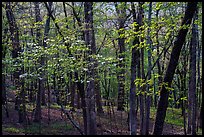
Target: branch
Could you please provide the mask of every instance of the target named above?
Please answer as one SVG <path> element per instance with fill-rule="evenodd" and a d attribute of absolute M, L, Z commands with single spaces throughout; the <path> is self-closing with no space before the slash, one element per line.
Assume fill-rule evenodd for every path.
<path fill-rule="evenodd" d="M 52 12 L 49 7 L 47 3 L 48 2 L 44 2 L 45 5 L 48 11 L 49 15 L 52 19 L 57 29 L 58 32 L 62 37 L 64 41 L 64 36 L 62 34 L 58 25 L 55 21 L 55 19 L 53 15 L 52 16 Z"/>
<path fill-rule="evenodd" d="M 156 64 L 159 60 L 161 56 L 163 53 L 169 51 L 167 50 L 171 47 L 171 43 L 167 48 L 162 50 L 162 51 L 159 55 L 157 59 L 154 63 L 152 67 L 151 66 L 151 70 L 150 68 L 145 76 L 145 80 L 146 80 L 149 72 L 154 68 Z M 168 42 L 168 41 L 164 44 L 166 45 Z"/>
<path fill-rule="evenodd" d="M 48 2 L 44 2 L 45 5 L 48 11 L 49 15 L 52 19 L 56 27 L 58 32 L 62 38 L 64 43 L 65 43 L 65 46 L 67 46 L 67 49 L 70 56 L 74 56 L 71 54 L 71 52 L 69 48 L 69 43 L 66 43 L 64 37 L 61 32 L 59 26 L 55 21 L 55 19 L 53 15 L 52 16 L 52 12 L 49 7 L 47 3 Z"/>
<path fill-rule="evenodd" d="M 63 105 L 61 105 L 61 110 L 65 115 L 66 113 L 67 118 L 71 121 L 72 125 L 79 131 L 81 135 L 84 135 L 84 133 L 77 123 L 75 123 L 77 122 L 73 120 L 67 110 L 64 109 Z"/>
<path fill-rule="evenodd" d="M 78 15 L 75 10 L 74 6 L 73 6 L 68 3 L 65 3 L 72 8 L 73 14 L 77 21 L 79 26 L 82 26 L 82 24 L 81 20 L 78 16 Z"/>
<path fill-rule="evenodd" d="M 104 46 L 104 43 L 108 32 L 106 32 L 106 33 L 103 40 L 101 45 L 96 53 L 96 56 L 98 54 L 102 46 Z"/>

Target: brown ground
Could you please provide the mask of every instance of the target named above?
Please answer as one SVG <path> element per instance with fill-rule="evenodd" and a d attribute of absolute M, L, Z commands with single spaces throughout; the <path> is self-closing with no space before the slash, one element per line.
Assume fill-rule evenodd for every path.
<path fill-rule="evenodd" d="M 115 116 L 111 115 L 106 112 L 101 116 L 97 116 L 97 133 L 103 135 L 115 135 L 119 134 L 128 135 L 128 131 L 127 114 L 128 113 L 124 112 L 114 110 Z M 16 110 L 14 110 L 14 102 L 9 102 L 9 118 L 6 118 L 5 112 L 3 108 L 2 111 L 2 127 L 6 127 L 9 125 L 11 125 L 17 128 L 24 128 L 23 125 L 18 123 L 18 114 Z M 65 123 L 66 120 L 67 124 L 71 125 L 71 122 L 67 119 L 65 115 L 62 115 L 60 109 L 51 109 L 50 112 L 51 116 L 51 120 L 50 124 L 53 123 L 60 122 Z M 163 134 L 166 135 L 182 135 L 183 131 L 181 127 L 176 126 L 164 123 L 164 127 Z M 83 127 L 82 114 L 81 110 L 76 110 L 76 111 L 72 113 L 72 115 L 77 122 L 80 123 L 80 127 Z M 48 109 L 43 107 L 42 112 L 42 122 L 44 125 L 48 125 Z M 61 131 L 59 132 L 63 132 L 59 134 L 72 135 L 80 135 L 80 134 L 74 127 L 71 130 Z M 150 134 L 152 134 L 153 124 L 154 121 L 151 118 L 150 123 Z M 2 130 L 3 135 L 12 134 L 14 133 L 9 133 Z M 31 114 L 32 113 L 28 113 L 30 121 L 32 121 Z M 24 133 L 16 133 L 19 134 L 26 134 Z M 106 107 L 104 110 L 107 111 Z M 139 122 L 137 126 L 139 127 Z M 138 130 L 138 135 L 139 133 L 139 128 Z M 50 133 L 46 133 L 44 134 L 48 134 Z"/>
<path fill-rule="evenodd" d="M 107 107 L 104 108 L 105 113 L 103 115 L 99 116 L 96 117 L 97 123 L 97 134 L 104 135 L 127 135 L 129 134 L 128 129 L 127 116 L 127 112 L 125 112 L 117 111 L 116 108 L 112 109 Z M 47 107 L 43 107 L 42 110 L 42 122 L 43 128 L 44 130 L 40 133 L 43 134 L 54 134 L 59 135 L 57 134 L 66 135 L 80 135 L 79 131 L 72 126 L 71 122 L 67 119 L 65 115 L 61 115 L 63 114 L 60 109 L 53 108 L 50 110 L 51 118 L 50 124 L 48 124 L 48 111 Z M 23 129 L 25 128 L 22 124 L 18 123 L 18 113 L 14 108 L 14 103 L 15 93 L 12 92 L 14 91 L 9 91 L 8 97 L 9 99 L 8 106 L 9 114 L 9 118 L 6 117 L 5 112 L 5 108 L 4 110 L 2 106 L 2 134 L 5 135 L 25 135 L 25 133 L 23 132 L 13 133 L 15 132 L 7 132 L 3 130 L 7 127 L 14 127 L 19 129 Z M 164 125 L 163 134 L 166 135 L 183 135 L 183 131 L 182 127 L 177 126 L 165 123 Z M 77 121 L 82 129 L 83 125 L 82 114 L 81 109 L 76 109 L 76 111 L 75 112 L 71 112 L 74 120 Z M 58 128 L 56 129 L 50 128 L 50 125 L 55 124 L 57 123 L 66 124 L 72 129 L 65 129 L 67 128 L 62 129 Z M 150 134 L 152 134 L 153 125 L 154 123 L 153 119 L 150 119 L 150 123 L 149 127 L 150 131 Z M 28 116 L 30 121 L 32 121 L 31 112 L 28 112 Z M 137 127 L 139 128 L 139 122 L 138 123 Z M 139 135 L 139 129 L 137 131 Z M 111 116 L 110 113 L 110 109 L 111 111 Z M 34 122 L 30 122 L 31 124 Z M 37 134 L 39 133 L 34 133 Z"/>

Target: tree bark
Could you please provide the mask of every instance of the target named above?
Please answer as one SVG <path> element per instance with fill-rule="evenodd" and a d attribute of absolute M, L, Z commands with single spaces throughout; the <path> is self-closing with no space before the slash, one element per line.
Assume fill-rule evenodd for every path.
<path fill-rule="evenodd" d="M 85 42 L 87 46 L 90 45 L 89 49 L 90 49 L 88 58 L 89 68 L 88 72 L 89 82 L 87 82 L 87 96 L 86 100 L 87 106 L 87 134 L 90 135 L 95 135 L 97 134 L 96 127 L 96 122 L 95 105 L 95 85 L 94 81 L 95 77 L 95 70 L 94 72 L 95 64 L 95 60 L 89 55 L 94 55 L 96 52 L 95 38 L 94 34 L 93 21 L 93 2 L 85 2 L 84 4 L 85 22 Z"/>
<path fill-rule="evenodd" d="M 160 85 L 162 81 L 162 79 L 161 74 L 162 76 L 161 71 L 161 67 L 159 59 L 158 59 L 157 63 L 158 73 L 159 77 L 158 78 L 158 88 Z M 159 41 L 158 34 L 159 30 L 157 30 L 156 38 L 157 44 L 157 57 L 159 54 Z M 156 108 L 157 106 L 157 96 L 155 92 L 154 94 L 154 104 Z M 158 23 L 158 20 L 159 10 L 156 10 L 156 17 Z M 158 91 L 161 89 L 159 87 Z"/>
<path fill-rule="evenodd" d="M 189 134 L 195 135 L 196 133 L 196 101 L 196 55 L 197 39 L 196 30 L 196 26 L 193 22 L 192 31 L 192 35 L 190 45 L 190 68 L 189 66 L 190 74 L 189 88 L 188 95 L 188 124 L 187 133 Z M 196 14 L 195 12 L 194 16 L 194 20 L 195 20 Z"/>
<path fill-rule="evenodd" d="M 139 44 L 139 40 L 138 36 L 135 36 L 135 38 L 133 42 L 132 54 L 131 65 L 131 75 L 130 92 L 129 98 L 130 100 L 130 106 L 129 119 L 130 135 L 136 135 L 137 131 L 136 132 L 137 127 L 137 123 L 136 108 L 136 86 L 134 80 L 135 82 L 136 76 L 136 70 L 139 59 L 138 58 L 138 53 L 139 51 L 135 45 L 134 47 L 134 45 Z M 137 22 L 136 16 L 136 12 L 135 7 L 133 2 L 131 2 L 131 7 L 133 14 L 132 12 L 133 16 L 133 21 L 136 22 Z M 135 31 L 136 33 L 139 29 L 139 26 L 135 27 Z"/>
<path fill-rule="evenodd" d="M 166 74 L 165 74 L 163 82 L 166 83 L 167 83 L 168 87 L 170 87 L 172 82 L 176 67 L 178 63 L 179 56 L 184 42 L 185 42 L 185 38 L 187 34 L 188 30 L 189 29 L 183 28 L 182 27 L 179 31 L 178 35 L 175 40 L 171 55 L 170 61 L 167 68 Z M 166 111 L 168 106 L 168 100 L 169 92 L 163 84 L 160 91 L 160 97 L 156 114 L 156 121 L 155 121 L 153 134 L 156 135 L 160 135 L 162 134 L 164 121 L 166 115 Z M 197 8 L 197 2 L 189 2 L 187 6 L 183 20 L 181 25 L 190 25 L 194 14 Z"/>
<path fill-rule="evenodd" d="M 126 18 L 126 12 L 125 8 L 119 8 L 119 7 L 116 1 L 115 4 L 115 6 L 117 14 L 118 19 L 118 24 L 119 26 L 117 30 L 118 30 L 118 36 L 119 34 L 118 43 L 119 53 L 118 58 L 119 56 L 118 64 L 119 68 L 119 72 L 117 78 L 118 76 L 118 103 L 117 110 L 122 111 L 124 111 L 124 106 L 125 102 L 124 98 L 125 98 L 125 66 L 125 39 L 123 35 L 125 35 L 125 24 Z M 126 7 L 126 2 L 125 5 Z M 123 4 L 122 2 L 121 4 Z"/>
<path fill-rule="evenodd" d="M 149 44 L 148 57 L 148 80 L 151 80 L 151 70 L 150 70 L 152 66 L 151 59 L 152 46 L 152 42 L 150 36 L 151 18 L 152 6 L 152 2 L 150 2 L 149 5 L 148 21 L 148 28 L 149 26 L 148 30 L 147 39 L 147 44 Z M 146 96 L 145 114 L 145 135 L 148 135 L 149 133 L 149 126 L 150 110 L 150 103 L 151 105 L 150 95 L 147 93 Z M 149 92 L 150 92 L 150 89 L 151 87 L 148 83 L 147 88 L 147 92 Z"/>

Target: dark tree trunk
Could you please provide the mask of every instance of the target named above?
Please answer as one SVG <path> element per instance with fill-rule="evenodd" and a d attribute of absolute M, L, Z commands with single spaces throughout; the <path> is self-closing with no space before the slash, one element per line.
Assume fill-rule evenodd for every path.
<path fill-rule="evenodd" d="M 136 86 L 134 80 L 135 82 L 136 76 L 136 71 L 137 65 L 139 60 L 138 53 L 139 52 L 136 46 L 135 45 L 132 49 L 131 70 L 131 77 L 130 94 L 129 98 L 130 100 L 130 104 L 129 121 L 130 131 L 130 135 L 136 135 L 137 124 L 136 121 L 137 123 L 136 108 Z M 131 8 L 133 12 L 133 21 L 136 22 L 137 22 L 136 17 L 136 12 L 135 7 L 133 1 L 131 4 Z M 139 44 L 139 39 L 136 35 L 135 38 L 133 42 L 133 45 Z M 139 26 L 135 27 L 135 31 L 136 33 L 139 29 Z"/>
<path fill-rule="evenodd" d="M 117 14 L 118 20 L 118 24 L 119 26 L 117 30 L 118 30 L 118 36 L 119 34 L 118 43 L 119 53 L 118 58 L 119 56 L 118 62 L 119 72 L 117 78 L 118 76 L 118 103 L 117 110 L 124 111 L 125 99 L 124 101 L 125 95 L 125 63 L 125 38 L 120 36 L 125 35 L 125 28 L 126 14 L 126 9 L 124 8 L 120 8 L 117 3 L 118 2 L 115 2 L 115 6 Z M 126 2 L 125 5 L 126 7 Z"/>
<path fill-rule="evenodd" d="M 84 83 L 81 83 L 79 79 L 78 74 L 79 73 L 75 72 L 75 79 L 77 82 L 77 88 L 78 88 L 81 99 L 81 105 L 83 113 L 83 117 L 84 127 L 84 132 L 87 136 L 87 118 L 86 107 L 85 92 L 84 87 Z"/>
<path fill-rule="evenodd" d="M 199 127 L 202 128 L 202 123 L 203 125 L 202 120 L 203 114 L 202 116 L 203 108 L 203 104 L 202 102 L 200 112 L 200 116 Z"/>
<path fill-rule="evenodd" d="M 40 71 L 41 75 L 41 78 L 38 78 L 38 89 L 36 103 L 36 108 L 35 113 L 34 122 L 40 122 L 41 120 L 41 106 L 42 98 L 42 94 L 44 94 L 44 80 L 42 79 L 44 74 L 41 72 Z M 42 20 L 40 16 L 39 2 L 34 2 L 35 6 L 35 12 L 36 22 L 41 22 Z M 42 47 L 40 28 L 42 27 L 38 26 L 36 32 L 37 30 L 36 35 L 36 39 L 39 46 L 41 45 Z M 44 62 L 41 58 L 40 62 L 43 67 L 44 63 Z"/>
<path fill-rule="evenodd" d="M 180 29 L 177 37 L 174 43 L 174 44 L 171 55 L 170 61 L 167 68 L 166 74 L 165 74 L 163 82 L 166 83 L 167 83 L 168 87 L 170 87 L 172 82 L 176 67 L 177 66 L 180 53 L 188 31 L 189 30 L 185 28 L 181 28 L 183 29 Z M 164 85 L 161 88 L 160 93 L 160 97 L 156 114 L 156 120 L 155 122 L 153 134 L 156 135 L 161 135 L 163 130 L 163 126 L 166 114 L 166 112 L 168 105 L 168 100 L 169 92 Z M 181 25 L 190 25 L 194 14 L 197 8 L 197 2 L 189 2 Z"/>
<path fill-rule="evenodd" d="M 102 106 L 102 102 L 100 89 L 99 76 L 97 71 L 96 69 L 96 73 L 95 76 L 96 74 L 95 82 L 95 86 L 96 98 L 96 102 L 97 112 L 99 115 L 104 113 Z M 96 65 L 95 69 L 96 68 L 97 68 L 98 65 Z M 95 63 L 97 64 L 97 62 Z"/>
<path fill-rule="evenodd" d="M 96 122 L 95 105 L 95 85 L 94 81 L 95 77 L 95 62 L 94 58 L 90 57 L 90 55 L 94 55 L 96 52 L 95 38 L 94 34 L 93 21 L 93 2 L 85 2 L 84 4 L 85 22 L 86 23 L 85 28 L 85 42 L 88 47 L 89 43 L 91 46 L 89 47 L 90 51 L 88 53 L 88 62 L 91 63 L 88 67 L 89 68 L 88 72 L 89 82 L 87 82 L 87 96 L 86 100 L 87 106 L 87 135 L 93 135 L 97 134 L 96 127 Z"/>
<path fill-rule="evenodd" d="M 145 133 L 144 134 L 145 130 L 145 119 L 144 114 L 145 116 L 144 107 L 145 107 L 144 100 L 145 97 L 143 93 L 142 95 L 142 92 L 145 92 L 146 85 L 140 86 L 139 84 L 139 89 L 140 95 L 139 93 L 139 98 L 140 106 L 139 104 L 140 110 L 140 135 L 144 135 Z M 140 62 L 141 68 L 140 66 L 141 70 L 141 77 L 144 81 L 145 79 L 144 64 L 144 48 L 142 48 L 140 49 L 141 57 L 140 55 L 140 60 L 141 64 Z M 143 24 L 144 13 L 142 5 L 145 3 L 143 2 L 139 2 L 139 6 L 138 4 L 139 9 L 138 20 L 139 26 L 142 26 Z M 140 38 L 140 42 L 144 42 L 144 38 L 142 35 Z M 143 30 L 141 27 L 139 31 L 143 31 Z"/>
<path fill-rule="evenodd" d="M 158 73 L 159 77 L 158 78 L 158 88 L 160 85 L 162 81 L 162 76 L 160 75 L 162 75 L 161 71 L 161 67 L 159 59 L 160 60 L 159 58 L 157 62 Z M 159 37 L 158 39 L 159 34 L 158 36 L 159 30 L 157 30 L 156 38 L 157 44 L 157 54 L 159 57 Z M 157 96 L 155 92 L 154 95 L 154 106 L 157 107 Z M 156 17 L 157 21 L 155 22 L 158 22 L 159 9 L 157 10 L 156 11 Z M 157 90 L 159 91 L 160 89 L 160 88 Z"/>
<path fill-rule="evenodd" d="M 192 35 L 190 45 L 190 68 L 189 66 L 190 74 L 189 88 L 188 95 L 188 126 L 187 133 L 194 135 L 196 134 L 196 102 L 196 56 L 197 38 L 195 25 L 193 22 L 192 31 Z M 194 16 L 194 20 L 195 20 L 196 14 L 195 12 Z"/>
<path fill-rule="evenodd" d="M 16 23 L 14 15 L 11 7 L 11 3 L 10 2 L 6 2 L 6 14 L 8 21 L 9 25 L 9 29 L 11 34 L 12 48 L 13 46 L 12 53 L 12 58 L 14 59 L 18 57 L 19 55 L 18 51 L 19 53 L 21 49 L 19 39 L 19 32 L 18 27 Z M 17 80 L 19 79 L 20 71 L 18 68 L 14 73 L 14 79 Z"/>
<path fill-rule="evenodd" d="M 19 36 L 19 32 L 18 27 L 16 23 L 14 15 L 11 7 L 11 3 L 10 2 L 6 2 L 6 6 L 5 7 L 6 11 L 6 15 L 9 25 L 10 37 L 12 44 L 12 58 L 15 59 L 19 56 L 19 53 L 21 49 L 20 45 Z M 13 74 L 14 80 L 14 84 L 15 82 L 16 86 L 19 86 L 19 76 L 21 72 L 21 68 L 18 68 Z M 19 97 L 20 96 L 16 95 L 15 102 L 15 110 L 18 110 L 19 111 L 20 104 L 19 99 Z M 13 62 L 16 63 L 18 63 L 18 61 Z M 20 118 L 20 115 L 19 116 Z"/>
<path fill-rule="evenodd" d="M 66 22 L 68 25 L 68 22 L 67 15 L 65 2 L 63 2 L 63 7 L 66 20 Z M 68 26 L 67 24 L 66 27 L 68 30 Z"/>
<path fill-rule="evenodd" d="M 6 71 L 6 64 L 2 61 L 2 83 L 1 85 L 2 89 L 1 87 L 2 93 L 2 105 L 6 106 L 5 107 L 5 109 L 7 116 L 8 117 L 9 117 L 7 107 L 7 98 L 6 83 L 6 73 L 5 75 Z M 4 33 L 2 37 L 2 44 L 6 44 L 5 45 L 9 43 L 7 43 L 8 39 L 8 36 L 7 36 L 8 30 L 6 27 L 4 30 Z M 2 60 L 5 60 L 6 53 L 7 47 L 8 46 L 2 46 Z M 6 41 L 3 41 L 3 39 L 6 39 Z M 6 38 L 7 37 L 7 40 Z"/>
<path fill-rule="evenodd" d="M 146 96 L 145 112 L 145 135 L 148 135 L 149 133 L 149 127 L 150 111 L 150 103 L 151 105 L 150 95 L 147 93 Z M 150 36 L 150 30 L 151 32 L 150 28 L 148 28 L 147 40 L 147 44 L 149 44 L 148 57 L 148 80 L 151 80 L 151 70 L 152 66 L 151 62 L 151 58 L 152 54 L 151 56 L 152 48 L 152 42 Z M 150 2 L 149 7 L 148 23 L 148 27 L 152 27 L 151 26 L 151 18 L 152 6 L 152 2 Z M 152 88 L 148 83 L 147 92 L 148 92 L 150 92 L 150 88 Z"/>

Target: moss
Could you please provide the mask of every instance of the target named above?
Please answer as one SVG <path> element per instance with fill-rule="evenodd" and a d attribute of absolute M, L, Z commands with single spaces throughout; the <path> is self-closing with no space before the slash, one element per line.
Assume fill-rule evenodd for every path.
<path fill-rule="evenodd" d="M 2 131 L 14 133 L 20 133 L 24 132 L 24 130 L 19 128 L 13 127 L 2 127 Z"/>

